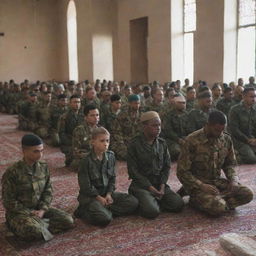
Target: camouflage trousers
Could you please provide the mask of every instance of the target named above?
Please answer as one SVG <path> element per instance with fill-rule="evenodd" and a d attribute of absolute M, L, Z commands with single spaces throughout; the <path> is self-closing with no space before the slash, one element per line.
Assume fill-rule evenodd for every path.
<path fill-rule="evenodd" d="M 158 200 L 150 191 L 132 186 L 130 186 L 129 191 L 129 193 L 133 195 L 138 199 L 139 203 L 139 208 L 138 208 L 140 216 L 147 218 L 156 218 L 160 213 L 160 209 L 165 211 L 172 212 L 179 212 L 183 209 L 184 203 L 181 197 L 170 189 L 168 185 L 165 188 L 165 193 L 162 199 Z"/>
<path fill-rule="evenodd" d="M 237 157 L 240 161 L 241 163 L 250 164 L 255 164 L 256 162 L 256 146 L 252 146 L 248 144 L 241 142 L 235 139 L 233 139 L 234 145 L 235 150 L 238 152 L 238 156 Z"/>
<path fill-rule="evenodd" d="M 6 216 L 7 224 L 10 229 L 16 236 L 25 241 L 29 241 L 38 240 L 44 239 L 45 241 L 50 240 L 53 236 L 52 234 L 58 233 L 64 231 L 73 227 L 73 219 L 71 215 L 59 209 L 51 208 L 44 214 L 42 219 L 38 217 L 31 215 L 30 212 L 23 212 L 19 214 L 12 216 Z"/>
<path fill-rule="evenodd" d="M 217 216 L 221 215 L 230 210 L 242 205 L 249 203 L 253 198 L 253 193 L 251 189 L 245 186 L 240 185 L 234 186 L 232 192 L 228 191 L 228 187 L 229 183 L 226 179 L 220 179 L 210 184 L 215 186 L 219 190 L 220 194 L 216 195 L 208 194 L 204 192 L 199 190 L 193 191 L 190 193 L 190 199 L 189 204 L 193 207 L 213 216 Z"/>
<path fill-rule="evenodd" d="M 70 145 L 71 146 L 67 145 L 62 145 L 60 146 L 61 152 L 65 154 L 65 164 L 66 166 L 70 166 L 71 162 L 72 164 L 73 159 L 72 146 Z"/>
<path fill-rule="evenodd" d="M 57 131 L 50 131 L 50 141 L 51 139 L 50 143 L 52 146 L 57 147 L 60 145 L 60 140 L 59 135 Z"/>
<path fill-rule="evenodd" d="M 98 201 L 94 198 L 88 200 L 88 204 L 82 205 L 80 204 L 76 211 L 75 212 L 75 216 L 81 218 L 85 219 L 89 222 L 95 225 L 101 226 L 105 226 L 110 223 L 113 218 L 113 216 L 122 216 L 132 214 L 137 208 L 138 204 L 138 200 L 133 196 L 125 193 L 115 192 L 113 194 L 112 192 L 113 203 L 110 205 L 106 207 L 104 206 Z"/>

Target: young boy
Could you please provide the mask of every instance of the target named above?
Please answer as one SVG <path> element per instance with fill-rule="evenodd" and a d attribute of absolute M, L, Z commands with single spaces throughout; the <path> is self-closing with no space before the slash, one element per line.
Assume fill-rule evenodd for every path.
<path fill-rule="evenodd" d="M 138 201 L 134 196 L 118 192 L 114 192 L 115 188 L 115 181 L 116 177 L 115 172 L 115 158 L 114 153 L 108 150 L 110 135 L 108 131 L 102 127 L 94 129 L 91 134 L 92 138 L 91 145 L 92 143 L 92 149 L 88 155 L 83 159 L 81 160 L 79 169 L 78 178 L 80 189 L 78 199 L 79 205 L 75 212 L 76 217 L 85 219 L 94 225 L 105 226 L 109 224 L 112 219 L 112 215 L 117 216 L 127 215 L 133 213 L 136 209 L 138 205 Z"/>

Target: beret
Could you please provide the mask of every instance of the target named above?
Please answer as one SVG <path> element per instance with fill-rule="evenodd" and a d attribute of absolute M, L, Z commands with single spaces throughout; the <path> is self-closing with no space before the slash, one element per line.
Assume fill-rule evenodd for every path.
<path fill-rule="evenodd" d="M 41 138 L 36 135 L 32 134 L 27 134 L 23 136 L 21 142 L 22 146 L 37 146 L 43 144 L 43 142 Z"/>
<path fill-rule="evenodd" d="M 143 122 L 157 118 L 159 118 L 160 120 L 159 114 L 157 112 L 153 111 L 150 111 L 142 113 L 140 120 L 142 122 Z"/>
<path fill-rule="evenodd" d="M 139 101 L 140 101 L 140 96 L 136 94 L 131 94 L 133 95 L 129 95 L 128 98 L 128 102 Z"/>

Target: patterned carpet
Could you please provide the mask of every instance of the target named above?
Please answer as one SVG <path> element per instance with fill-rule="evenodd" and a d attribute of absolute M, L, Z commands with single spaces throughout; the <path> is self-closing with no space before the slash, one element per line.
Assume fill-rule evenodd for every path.
<path fill-rule="evenodd" d="M 75 220 L 76 226 L 74 229 L 62 234 L 56 235 L 53 240 L 46 243 L 40 242 L 32 244 L 26 244 L 16 240 L 14 236 L 6 229 L 2 202 L 0 205 L 0 255 L 31 256 L 41 255 L 56 256 L 62 255 L 67 256 L 97 255 L 106 256 L 147 255 L 196 256 L 206 255 L 206 251 L 219 251 L 218 238 L 221 234 L 229 232 L 236 232 L 249 235 L 254 237 L 256 233 L 256 200 L 247 205 L 239 208 L 235 211 L 220 218 L 210 218 L 205 216 L 186 206 L 183 212 L 179 214 L 163 213 L 155 220 L 147 220 L 137 216 L 133 216 L 117 218 L 106 228 L 99 228 L 90 225 L 77 219 Z M 64 167 L 64 158 L 62 153 L 56 148 L 45 146 L 45 150 L 44 159 L 46 159 L 50 167 L 52 180 L 54 191 L 54 197 L 53 206 L 64 209 L 72 214 L 77 205 L 76 199 L 78 192 L 77 175 Z M 11 116 L 0 113 L 0 178 L 7 166 L 21 157 L 20 146 L 20 140 L 24 132 L 16 130 L 17 120 L 16 116 Z M 238 168 L 240 178 L 243 184 L 250 186 L 255 192 L 256 187 L 255 168 L 253 165 L 243 165 Z M 117 190 L 122 191 L 127 191 L 129 184 L 125 162 L 117 162 Z M 175 163 L 172 167 L 172 173 L 168 182 L 174 190 L 178 189 L 180 185 L 175 175 Z M 221 255 L 228 256 L 229 254 L 220 251 Z"/>

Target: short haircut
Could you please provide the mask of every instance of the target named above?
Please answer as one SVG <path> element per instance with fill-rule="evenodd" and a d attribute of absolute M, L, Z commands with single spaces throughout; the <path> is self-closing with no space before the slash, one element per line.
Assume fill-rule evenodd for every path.
<path fill-rule="evenodd" d="M 229 92 L 232 91 L 232 88 L 228 86 L 229 87 L 225 87 L 223 91 L 224 94 Z"/>
<path fill-rule="evenodd" d="M 58 100 L 64 99 L 68 97 L 67 96 L 66 94 L 61 94 L 59 95 L 58 96 Z"/>
<path fill-rule="evenodd" d="M 147 85 L 146 84 L 143 88 L 143 91 L 149 91 L 151 88 Z"/>
<path fill-rule="evenodd" d="M 90 86 L 87 86 L 85 90 L 85 93 L 87 93 L 91 90 L 95 90 L 94 87 Z"/>
<path fill-rule="evenodd" d="M 254 87 L 246 87 L 245 89 L 244 87 L 243 95 L 245 95 L 249 92 L 251 91 L 255 91 Z"/>
<path fill-rule="evenodd" d="M 112 94 L 114 95 L 111 95 L 110 100 L 112 102 L 118 101 L 122 99 L 121 98 L 120 95 L 116 94 Z"/>
<path fill-rule="evenodd" d="M 186 91 L 187 93 L 192 90 L 195 89 L 193 86 L 188 86 L 190 87 L 187 87 Z"/>
<path fill-rule="evenodd" d="M 93 104 L 89 104 L 85 106 L 84 109 L 84 115 L 87 116 L 91 110 L 99 109 Z"/>
<path fill-rule="evenodd" d="M 221 125 L 225 125 L 227 123 L 227 119 L 225 114 L 223 112 L 219 111 L 212 111 L 209 115 L 208 120 L 208 124 L 213 125 L 217 125 L 217 124 Z"/>
<path fill-rule="evenodd" d="M 212 86 L 212 88 L 213 90 L 220 87 L 220 84 L 216 83 Z"/>
<path fill-rule="evenodd" d="M 131 89 L 131 86 L 129 85 L 125 85 L 124 90 Z"/>
<path fill-rule="evenodd" d="M 70 97 L 70 101 L 75 98 L 79 98 L 80 100 L 80 96 L 76 94 L 75 94 Z"/>
<path fill-rule="evenodd" d="M 96 139 L 99 135 L 106 135 L 110 136 L 110 134 L 107 129 L 106 129 L 103 127 L 96 127 L 98 128 L 94 128 L 92 131 L 91 136 L 92 139 Z"/>

